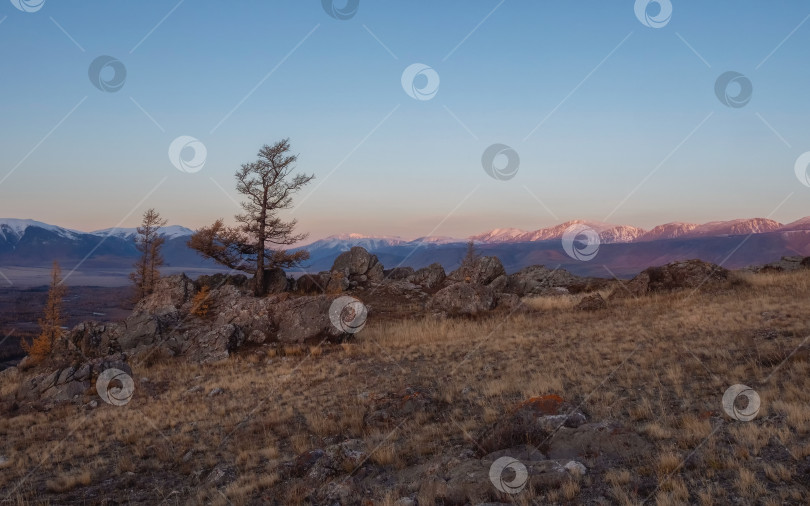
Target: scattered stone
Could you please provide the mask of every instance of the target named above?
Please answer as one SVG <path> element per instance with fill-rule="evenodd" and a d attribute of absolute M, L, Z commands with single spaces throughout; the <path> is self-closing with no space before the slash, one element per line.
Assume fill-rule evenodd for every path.
<path fill-rule="evenodd" d="M 300 454 L 293 463 L 292 470 L 293 475 L 299 477 L 304 476 L 315 464 L 318 460 L 322 458 L 325 454 L 322 449 L 313 449 Z"/>
<path fill-rule="evenodd" d="M 584 297 L 575 307 L 575 309 L 585 311 L 595 311 L 605 309 L 607 308 L 607 303 L 599 293 L 595 293 Z"/>
<path fill-rule="evenodd" d="M 208 393 L 208 397 L 211 397 L 219 395 L 224 393 L 224 389 L 218 387 L 213 389 Z"/>
<path fill-rule="evenodd" d="M 559 396 L 551 394 L 531 398 L 517 405 L 514 410 L 497 423 L 483 435 L 481 442 L 481 448 L 488 451 L 494 451 L 499 448 L 511 447 L 522 443 L 541 444 L 545 443 L 550 435 L 562 427 L 569 427 L 574 428 L 583 425 L 587 419 L 583 413 Z"/>
<path fill-rule="evenodd" d="M 714 290 L 728 285 L 732 277 L 730 271 L 722 267 L 696 259 L 671 263 L 663 266 L 649 268 L 643 271 L 630 281 L 624 284 L 624 288 L 618 288 L 612 293 L 610 298 L 624 298 L 641 296 L 651 293 L 667 292 L 679 289 L 695 289 Z"/>
<path fill-rule="evenodd" d="M 570 473 L 575 476 L 584 476 L 587 472 L 586 466 L 579 462 L 575 461 L 570 461 L 563 467 Z"/>

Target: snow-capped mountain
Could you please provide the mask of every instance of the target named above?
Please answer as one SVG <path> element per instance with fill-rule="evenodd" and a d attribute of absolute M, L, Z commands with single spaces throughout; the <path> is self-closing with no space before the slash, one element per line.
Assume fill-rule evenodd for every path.
<path fill-rule="evenodd" d="M 540 229 L 518 235 L 507 241 L 498 241 L 501 242 L 533 242 L 560 239 L 569 228 L 578 225 L 584 226 L 592 229 L 599 233 L 600 239 L 603 244 L 633 242 L 645 231 L 636 227 L 621 225 L 614 225 L 600 222 L 581 220 L 573 220 L 554 226 Z M 482 234 L 474 237 L 486 236 Z"/>
<path fill-rule="evenodd" d="M 518 237 L 522 236 L 528 233 L 527 231 L 515 228 L 499 228 L 480 234 L 471 236 L 469 239 L 475 242 L 493 243 L 514 241 Z"/>
<path fill-rule="evenodd" d="M 456 238 L 448 236 L 423 236 L 408 242 L 409 244 L 416 245 L 426 244 L 427 245 L 436 245 L 453 244 L 465 242 L 468 240 Z"/>
<path fill-rule="evenodd" d="M 0 235 L 3 239 L 10 240 L 18 240 L 24 235 L 26 230 L 30 227 L 34 227 L 46 230 L 54 233 L 62 237 L 74 239 L 78 235 L 84 233 L 79 231 L 64 228 L 29 219 L 4 218 L 0 218 Z"/>
<path fill-rule="evenodd" d="M 345 251 L 352 247 L 359 246 L 371 251 L 382 247 L 403 244 L 408 241 L 396 236 L 370 236 L 354 233 L 348 233 L 344 234 L 332 235 L 309 244 L 305 247 L 315 249 L 333 249 Z"/>
<path fill-rule="evenodd" d="M 411 240 L 395 236 L 373 236 L 353 233 L 330 236 L 295 249 L 307 249 L 311 257 L 295 271 L 317 272 L 330 269 L 336 256 L 354 246 L 361 246 L 377 256 L 387 269 L 401 265 L 417 268 L 437 262 L 450 270 L 455 269 L 466 252 L 466 242 L 473 240 L 482 254 L 498 256 L 509 273 L 529 265 L 544 264 L 562 267 L 579 275 L 606 276 L 605 266 L 618 276 L 630 276 L 645 268 L 675 260 L 697 258 L 735 268 L 775 261 L 782 256 L 799 255 L 810 256 L 810 216 L 785 225 L 763 218 L 733 220 L 698 224 L 674 222 L 655 227 L 648 231 L 633 226 L 576 220 L 532 231 L 502 228 L 465 238 L 426 236 Z M 78 267 L 87 272 L 105 272 L 104 276 L 117 276 L 121 284 L 129 283 L 127 276 L 139 254 L 135 246 L 135 228 L 121 228 L 83 232 L 32 220 L 16 219 L 0 219 L 0 272 L 7 277 L 29 268 L 48 269 L 55 259 L 66 269 Z M 178 272 L 199 272 L 222 268 L 211 261 L 203 259 L 187 246 L 187 239 L 193 233 L 190 229 L 176 225 L 163 228 L 166 241 L 163 251 L 166 268 Z M 562 235 L 573 225 L 584 225 L 598 232 L 601 241 L 597 262 L 583 262 L 569 257 L 561 244 Z"/>
<path fill-rule="evenodd" d="M 779 230 L 785 232 L 805 230 L 810 230 L 810 216 L 808 216 L 787 224 L 783 225 Z"/>
<path fill-rule="evenodd" d="M 470 237 L 474 241 L 484 243 L 514 243 L 543 241 L 560 239 L 568 228 L 577 225 L 585 226 L 598 232 L 602 244 L 627 243 L 697 237 L 713 237 L 756 234 L 779 231 L 798 230 L 810 230 L 810 217 L 795 221 L 787 226 L 773 220 L 763 218 L 741 219 L 725 221 L 717 221 L 701 224 L 674 222 L 657 226 L 648 231 L 640 228 L 626 225 L 618 225 L 582 220 L 573 220 L 558 225 L 520 234 L 513 232 L 519 229 L 497 229 Z"/>
<path fill-rule="evenodd" d="M 668 224 L 659 225 L 647 232 L 641 235 L 638 239 L 640 241 L 650 241 L 664 239 L 671 239 L 686 236 L 699 226 L 697 224 L 677 222 L 667 223 Z"/>
<path fill-rule="evenodd" d="M 127 239 L 134 238 L 137 234 L 137 228 L 109 228 L 90 232 L 91 235 L 106 236 L 112 236 Z M 194 231 L 185 227 L 177 225 L 170 225 L 159 228 L 159 234 L 168 239 L 190 236 L 194 233 Z"/>

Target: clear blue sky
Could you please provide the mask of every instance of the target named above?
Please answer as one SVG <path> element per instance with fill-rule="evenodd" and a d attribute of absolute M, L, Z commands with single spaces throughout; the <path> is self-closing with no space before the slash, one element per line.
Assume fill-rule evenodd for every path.
<path fill-rule="evenodd" d="M 428 234 L 464 236 L 498 227 L 538 228 L 578 217 L 646 227 L 670 221 L 703 221 L 757 216 L 789 221 L 810 214 L 810 191 L 794 175 L 794 161 L 810 148 L 810 21 L 807 1 L 675 1 L 670 21 L 660 29 L 644 26 L 634 14 L 634 1 L 539 1 L 535 0 L 427 1 L 360 1 L 356 14 L 344 21 L 329 16 L 319 0 L 215 2 L 202 0 L 117 2 L 47 0 L 37 12 L 20 12 L 10 0 L 0 0 L 0 216 L 34 219 L 85 230 L 137 223 L 145 207 L 156 207 L 171 223 L 197 227 L 237 212 L 235 193 L 232 175 L 241 163 L 253 160 L 260 146 L 288 136 L 299 157 L 299 169 L 317 177 L 300 195 L 294 215 L 313 238 L 349 232 L 415 237 Z M 197 173 L 182 173 L 171 164 L 167 151 L 172 140 L 185 134 L 199 139 L 207 149 L 206 165 Z M 516 177 L 500 182 L 486 175 L 481 165 L 482 152 L 494 142 L 509 145 L 521 156 Z M 429 101 L 408 97 L 400 83 L 404 69 L 415 62 L 431 66 L 441 78 L 438 93 Z M 728 70 L 743 73 L 754 86 L 750 102 L 742 108 L 725 107 L 715 95 L 715 79 Z M 88 77 L 89 64 L 100 55 L 114 56 L 126 67 L 126 80 L 120 91 L 109 93 L 96 89 Z"/>

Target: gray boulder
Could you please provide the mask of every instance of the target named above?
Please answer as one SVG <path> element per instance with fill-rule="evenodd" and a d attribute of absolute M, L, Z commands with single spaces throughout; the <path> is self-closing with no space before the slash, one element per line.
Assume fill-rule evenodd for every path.
<path fill-rule="evenodd" d="M 382 282 L 385 278 L 383 265 L 380 263 L 375 255 L 372 255 L 372 264 L 370 268 L 366 271 L 365 275 L 368 279 L 368 281 L 377 282 Z"/>
<path fill-rule="evenodd" d="M 376 256 L 371 254 L 362 247 L 356 246 L 341 254 L 334 261 L 329 282 L 330 287 L 327 291 L 333 293 L 370 282 L 381 282 L 385 277 L 383 272 L 384 268 Z"/>
<path fill-rule="evenodd" d="M 281 343 L 302 343 L 316 339 L 333 338 L 342 335 L 341 331 L 332 325 L 329 315 L 330 306 L 335 297 L 328 295 L 318 295 L 287 300 L 276 305 L 271 316 L 272 321 L 276 329 L 276 339 Z"/>
<path fill-rule="evenodd" d="M 521 308 L 522 303 L 520 297 L 514 294 L 506 293 L 496 293 L 496 308 L 511 311 Z"/>
<path fill-rule="evenodd" d="M 335 259 L 331 271 L 346 271 L 347 275 L 361 274 L 365 274 L 368 270 L 371 264 L 371 259 L 372 255 L 368 253 L 368 251 L 361 247 L 355 246 L 348 251 L 341 254 Z"/>
<path fill-rule="evenodd" d="M 395 267 L 387 272 L 386 275 L 387 279 L 392 280 L 406 280 L 413 275 L 415 271 L 412 267 Z"/>
<path fill-rule="evenodd" d="M 652 293 L 668 292 L 680 289 L 701 289 L 707 291 L 717 290 L 729 286 L 734 279 L 732 273 L 723 267 L 696 259 L 674 262 L 661 266 L 646 269 L 624 285 L 624 288 L 619 287 L 611 294 L 610 299 L 636 297 Z"/>
<path fill-rule="evenodd" d="M 607 303 L 598 292 L 593 294 L 585 297 L 574 307 L 578 310 L 589 311 L 595 311 L 607 308 Z"/>
<path fill-rule="evenodd" d="M 304 294 L 317 294 L 325 292 L 331 277 L 331 272 L 326 271 L 315 274 L 305 274 L 299 277 L 296 282 L 297 291 Z"/>
<path fill-rule="evenodd" d="M 458 282 L 465 281 L 476 284 L 487 285 L 494 281 L 498 277 L 506 274 L 505 270 L 500 260 L 494 256 L 484 256 L 482 257 L 477 257 L 470 266 L 463 266 L 451 273 L 448 277 L 450 280 Z"/>
<path fill-rule="evenodd" d="M 280 293 L 288 290 L 288 280 L 284 271 L 280 268 L 266 269 L 264 275 L 264 284 L 267 294 Z"/>
<path fill-rule="evenodd" d="M 446 276 L 445 271 L 441 264 L 437 263 L 434 263 L 429 266 L 419 269 L 407 278 L 407 281 L 414 284 L 422 286 L 424 288 L 429 290 L 439 286 L 444 281 Z"/>
<path fill-rule="evenodd" d="M 488 287 L 471 283 L 455 283 L 436 292 L 431 299 L 428 305 L 428 309 L 445 314 L 449 316 L 474 315 L 494 309 L 496 301 L 496 294 Z"/>

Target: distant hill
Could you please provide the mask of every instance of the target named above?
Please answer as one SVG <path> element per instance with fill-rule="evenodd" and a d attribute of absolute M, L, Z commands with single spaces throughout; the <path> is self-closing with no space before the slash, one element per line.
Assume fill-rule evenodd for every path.
<path fill-rule="evenodd" d="M 763 218 L 735 220 L 702 224 L 671 223 L 655 227 L 648 231 L 636 227 L 578 220 L 533 231 L 514 229 L 497 229 L 464 239 L 440 236 L 432 236 L 409 240 L 393 236 L 337 235 L 318 240 L 302 248 L 310 251 L 311 257 L 297 272 L 329 270 L 336 255 L 355 246 L 361 246 L 377 255 L 386 268 L 402 265 L 417 268 L 439 261 L 447 270 L 456 268 L 464 254 L 467 241 L 473 240 L 483 254 L 499 256 L 508 272 L 516 271 L 528 265 L 541 264 L 551 267 L 560 266 L 575 274 L 604 277 L 629 277 L 648 267 L 682 259 L 697 258 L 735 268 L 767 263 L 791 255 L 810 256 L 810 216 L 785 225 Z M 42 284 L 53 260 L 58 260 L 67 273 L 78 266 L 77 277 L 68 284 L 94 284 L 98 282 L 108 286 L 128 284 L 127 274 L 138 255 L 134 242 L 135 228 L 122 228 L 83 232 L 32 220 L 18 219 L 0 219 L 0 286 Z M 191 275 L 226 270 L 213 262 L 204 259 L 185 245 L 193 230 L 174 224 L 161 230 L 166 239 L 163 251 L 165 260 L 164 273 L 186 271 Z M 573 225 L 587 226 L 597 232 L 601 243 L 598 253 L 591 261 L 578 261 L 567 255 L 561 244 L 563 233 Z"/>

